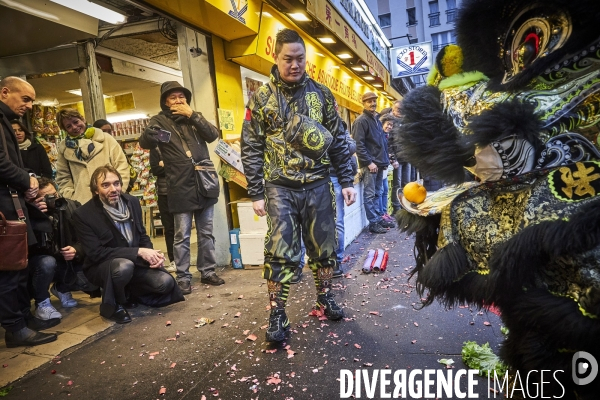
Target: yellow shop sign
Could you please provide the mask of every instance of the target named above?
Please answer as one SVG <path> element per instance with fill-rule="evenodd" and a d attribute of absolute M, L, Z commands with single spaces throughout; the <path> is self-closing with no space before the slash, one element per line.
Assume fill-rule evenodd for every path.
<path fill-rule="evenodd" d="M 355 110 L 362 110 L 361 98 L 364 92 L 377 90 L 366 85 L 337 60 L 325 53 L 325 51 L 316 46 L 310 37 L 283 19 L 276 18 L 277 12 L 265 4 L 262 11 L 268 11 L 267 15 L 263 14 L 261 21 L 261 28 L 258 36 L 254 38 L 246 38 L 226 44 L 226 57 L 234 62 L 268 75 L 274 62 L 275 52 L 275 42 L 277 32 L 285 28 L 296 29 L 305 41 L 306 51 L 306 73 L 314 80 L 328 87 L 339 98 L 344 99 L 353 104 L 341 104 Z M 381 108 L 388 106 L 389 101 L 383 95 L 379 96 Z"/>
<path fill-rule="evenodd" d="M 262 4 L 262 0 L 144 0 L 149 4 L 195 27 L 203 29 L 227 40 L 233 40 L 249 36 L 258 33 L 259 27 L 259 18 Z"/>

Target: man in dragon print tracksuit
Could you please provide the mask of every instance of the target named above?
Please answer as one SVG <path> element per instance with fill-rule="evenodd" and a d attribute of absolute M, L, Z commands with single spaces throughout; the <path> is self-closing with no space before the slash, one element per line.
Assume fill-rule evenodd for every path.
<path fill-rule="evenodd" d="M 304 241 L 317 288 L 317 304 L 331 321 L 344 318 L 343 310 L 336 304 L 330 289 L 333 271 L 336 266 L 336 252 L 337 242 L 333 188 L 329 176 L 329 168 L 333 164 L 340 182 L 346 204 L 351 206 L 355 201 L 356 193 L 353 187 L 353 175 L 351 161 L 341 120 L 337 113 L 335 100 L 329 89 L 309 78 L 305 72 L 305 47 L 303 39 L 294 30 L 284 29 L 277 34 L 275 50 L 275 64 L 271 71 L 271 82 L 259 88 L 248 104 L 242 135 L 242 160 L 255 213 L 260 216 L 267 216 L 269 229 L 265 241 L 265 255 L 263 277 L 267 280 L 271 312 L 266 337 L 266 341 L 284 341 L 289 322 L 284 310 L 291 279 L 300 259 L 300 233 Z"/>

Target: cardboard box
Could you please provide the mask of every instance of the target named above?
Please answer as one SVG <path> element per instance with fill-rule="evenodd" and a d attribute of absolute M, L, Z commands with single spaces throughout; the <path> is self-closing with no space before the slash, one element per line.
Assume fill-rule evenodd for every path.
<path fill-rule="evenodd" d="M 247 190 L 247 181 L 245 175 L 228 164 L 222 163 L 218 173 L 227 181 L 230 182 L 234 182 L 243 188 Z"/>
<path fill-rule="evenodd" d="M 264 245 L 265 235 L 260 233 L 240 233 L 239 238 L 241 257 L 245 269 L 247 265 L 260 265 L 264 264 Z"/>
<path fill-rule="evenodd" d="M 243 167 L 241 159 L 241 154 L 232 148 L 228 143 L 221 139 L 220 139 L 214 151 L 221 159 L 230 165 L 243 174 Z"/>
<path fill-rule="evenodd" d="M 252 207 L 252 202 L 244 202 L 238 202 L 237 205 L 238 216 L 240 225 L 240 233 L 245 234 L 262 234 L 263 238 L 266 233 L 268 228 L 266 215 L 265 217 L 260 217 L 256 215 Z"/>

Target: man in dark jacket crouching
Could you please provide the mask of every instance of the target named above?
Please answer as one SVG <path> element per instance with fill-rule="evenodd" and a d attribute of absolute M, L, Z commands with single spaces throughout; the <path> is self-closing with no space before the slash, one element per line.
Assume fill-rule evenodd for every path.
<path fill-rule="evenodd" d="M 154 250 L 150 239 L 146 232 L 142 222 L 141 206 L 136 198 L 122 192 L 122 179 L 117 170 L 109 165 L 95 169 L 89 186 L 94 197 L 76 211 L 72 221 L 86 255 L 83 268 L 86 276 L 92 283 L 103 288 L 100 315 L 118 323 L 129 323 L 131 319 L 126 308 L 136 307 L 138 302 L 149 306 L 160 307 L 183 300 L 183 296 L 173 278 L 163 267 L 165 257 L 160 250 Z"/>

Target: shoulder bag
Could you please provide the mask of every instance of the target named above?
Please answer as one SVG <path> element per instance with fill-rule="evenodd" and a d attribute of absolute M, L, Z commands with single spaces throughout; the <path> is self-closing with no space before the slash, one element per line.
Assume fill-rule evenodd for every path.
<path fill-rule="evenodd" d="M 2 212 L 0 212 L 0 254 L 3 254 L 0 258 L 0 271 L 14 271 L 21 270 L 27 267 L 28 257 L 27 234 L 27 225 L 25 221 L 25 216 L 20 203 L 17 192 L 9 188 L 10 193 L 18 216 L 18 220 L 7 220 Z M 2 125 L 0 123 L 0 134 L 2 142 L 7 158 L 10 159 Z"/>
<path fill-rule="evenodd" d="M 303 114 L 295 113 L 284 96 L 273 82 L 269 82 L 270 89 L 276 96 L 280 112 L 279 113 L 283 121 L 283 133 L 284 139 L 293 149 L 298 151 L 309 158 L 316 161 L 322 158 L 328 150 L 334 139 L 332 134 L 323 126 L 317 121 Z"/>
<path fill-rule="evenodd" d="M 190 149 L 184 137 L 179 132 L 175 126 L 169 121 L 174 131 L 180 138 L 185 152 L 193 164 L 196 174 L 197 187 L 201 195 L 206 198 L 219 198 L 220 188 L 218 176 L 216 169 L 213 163 L 210 159 L 201 160 L 197 162 L 193 159 Z"/>

